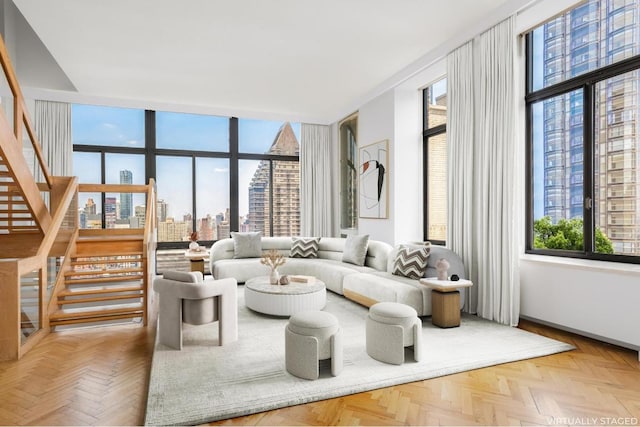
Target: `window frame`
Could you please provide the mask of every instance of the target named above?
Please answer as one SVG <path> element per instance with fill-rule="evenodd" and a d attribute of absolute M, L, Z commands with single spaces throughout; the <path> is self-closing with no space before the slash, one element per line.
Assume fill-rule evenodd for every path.
<path fill-rule="evenodd" d="M 432 84 L 423 89 L 423 130 L 422 134 L 423 138 L 423 240 L 431 242 L 432 244 L 446 246 L 446 239 L 442 240 L 430 239 L 428 234 L 429 230 L 429 209 L 428 205 L 429 195 L 429 170 L 428 166 L 429 158 L 429 139 L 447 133 L 447 123 L 446 123 L 429 128 L 429 118 L 428 114 L 429 104 L 429 89 L 434 85 Z M 444 76 L 433 83 L 436 83 L 447 76 Z"/>
<path fill-rule="evenodd" d="M 105 154 L 109 153 L 122 154 L 141 154 L 145 156 L 145 182 L 149 182 L 150 178 L 156 178 L 156 156 L 164 156 L 190 157 L 192 162 L 192 229 L 197 230 L 196 189 L 196 158 L 222 158 L 229 159 L 229 207 L 230 217 L 229 221 L 230 231 L 239 231 L 239 160 L 260 160 L 269 161 L 271 171 L 273 161 L 288 161 L 300 163 L 299 155 L 285 155 L 258 153 L 239 153 L 238 117 L 229 117 L 229 152 L 189 150 L 178 149 L 156 148 L 156 133 L 155 110 L 145 110 L 144 119 L 144 134 L 145 141 L 144 148 L 73 144 L 73 152 L 101 153 L 101 182 L 105 184 Z M 157 249 L 184 249 L 188 248 L 189 241 L 177 241 L 173 242 L 157 242 Z M 273 204 L 271 204 L 269 230 L 273 233 Z M 102 228 L 106 227 L 106 215 L 103 208 L 101 213 L 102 217 Z M 198 240 L 202 245 L 211 246 L 215 241 Z M 273 185 L 271 185 L 269 198 L 273 198 Z M 106 194 L 102 193 L 102 206 L 104 206 Z"/>
<path fill-rule="evenodd" d="M 603 254 L 595 251 L 595 210 L 593 204 L 595 194 L 594 181 L 594 164 L 597 160 L 594 153 L 595 137 L 595 89 L 597 84 L 611 78 L 633 71 L 640 71 L 640 54 L 602 67 L 534 91 L 533 86 L 533 40 L 532 33 L 528 32 L 525 39 L 526 77 L 526 92 L 525 97 L 526 113 L 526 158 L 525 162 L 526 178 L 526 208 L 525 253 L 561 257 L 617 262 L 635 264 L 640 264 L 640 256 L 619 254 Z M 533 158 L 534 152 L 533 123 L 533 104 L 555 97 L 567 94 L 576 90 L 581 90 L 583 94 L 583 207 L 583 251 L 575 251 L 534 248 L 534 207 L 533 203 L 534 191 L 534 167 Z"/>

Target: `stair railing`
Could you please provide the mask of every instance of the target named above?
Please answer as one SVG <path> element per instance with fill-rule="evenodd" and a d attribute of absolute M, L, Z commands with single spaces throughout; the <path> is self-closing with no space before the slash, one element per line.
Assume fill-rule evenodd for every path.
<path fill-rule="evenodd" d="M 66 257 L 75 241 L 77 234 L 77 192 L 78 186 L 76 177 L 52 177 L 52 187 L 50 193 L 52 209 L 54 213 L 49 230 L 39 244 L 35 255 L 16 259 L 4 259 L 0 261 L 0 300 L 3 306 L 0 312 L 0 360 L 11 360 L 18 359 L 49 333 L 49 320 L 48 299 L 53 295 L 52 288 L 64 273 Z"/>
<path fill-rule="evenodd" d="M 13 129 L 16 144 L 21 148 L 25 135 L 31 143 L 36 158 L 44 179 L 49 189 L 52 187 L 52 177 L 44 157 L 39 143 L 27 112 L 26 104 L 3 39 L 0 35 L 0 62 L 6 81 L 13 96 L 13 123 L 6 129 Z M 22 133 L 26 130 L 26 135 Z"/>
<path fill-rule="evenodd" d="M 152 300 L 151 293 L 149 288 L 156 270 L 156 261 L 155 257 L 157 244 L 157 216 L 156 211 L 157 207 L 156 186 L 154 179 L 149 180 L 146 207 L 146 215 L 143 246 L 144 250 L 143 257 L 144 273 L 145 277 L 143 285 L 144 289 L 143 293 L 145 298 L 143 322 L 146 326 L 148 322 L 148 316 L 150 305 Z"/>

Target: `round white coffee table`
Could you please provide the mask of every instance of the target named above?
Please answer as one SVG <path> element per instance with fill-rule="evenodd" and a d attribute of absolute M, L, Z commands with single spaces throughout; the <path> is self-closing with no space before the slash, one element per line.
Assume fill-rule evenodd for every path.
<path fill-rule="evenodd" d="M 249 280 L 244 284 L 245 305 L 254 311 L 266 314 L 280 316 L 289 316 L 298 312 L 313 310 L 322 310 L 326 304 L 326 288 L 324 282 L 317 279 L 312 283 L 301 283 L 293 282 L 287 285 L 271 285 L 268 276 L 261 276 Z"/>

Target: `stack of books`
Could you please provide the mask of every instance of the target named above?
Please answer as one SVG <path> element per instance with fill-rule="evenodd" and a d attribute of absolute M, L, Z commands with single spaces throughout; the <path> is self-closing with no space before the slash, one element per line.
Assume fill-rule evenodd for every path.
<path fill-rule="evenodd" d="M 289 278 L 290 282 L 301 283 L 305 283 L 309 284 L 314 283 L 316 279 L 312 276 L 300 275 L 290 275 Z"/>

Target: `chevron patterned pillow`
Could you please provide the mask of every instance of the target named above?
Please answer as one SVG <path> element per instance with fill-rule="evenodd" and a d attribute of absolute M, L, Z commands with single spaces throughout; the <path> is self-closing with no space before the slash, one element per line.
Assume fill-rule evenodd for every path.
<path fill-rule="evenodd" d="M 292 241 L 293 241 L 290 252 L 290 257 L 295 258 L 317 258 L 318 256 L 319 244 L 320 238 L 314 238 L 292 237 Z"/>
<path fill-rule="evenodd" d="M 402 276 L 414 279 L 420 279 L 424 274 L 427 266 L 427 262 L 430 252 L 430 246 L 418 247 L 401 246 L 398 251 L 392 273 L 396 275 Z"/>

